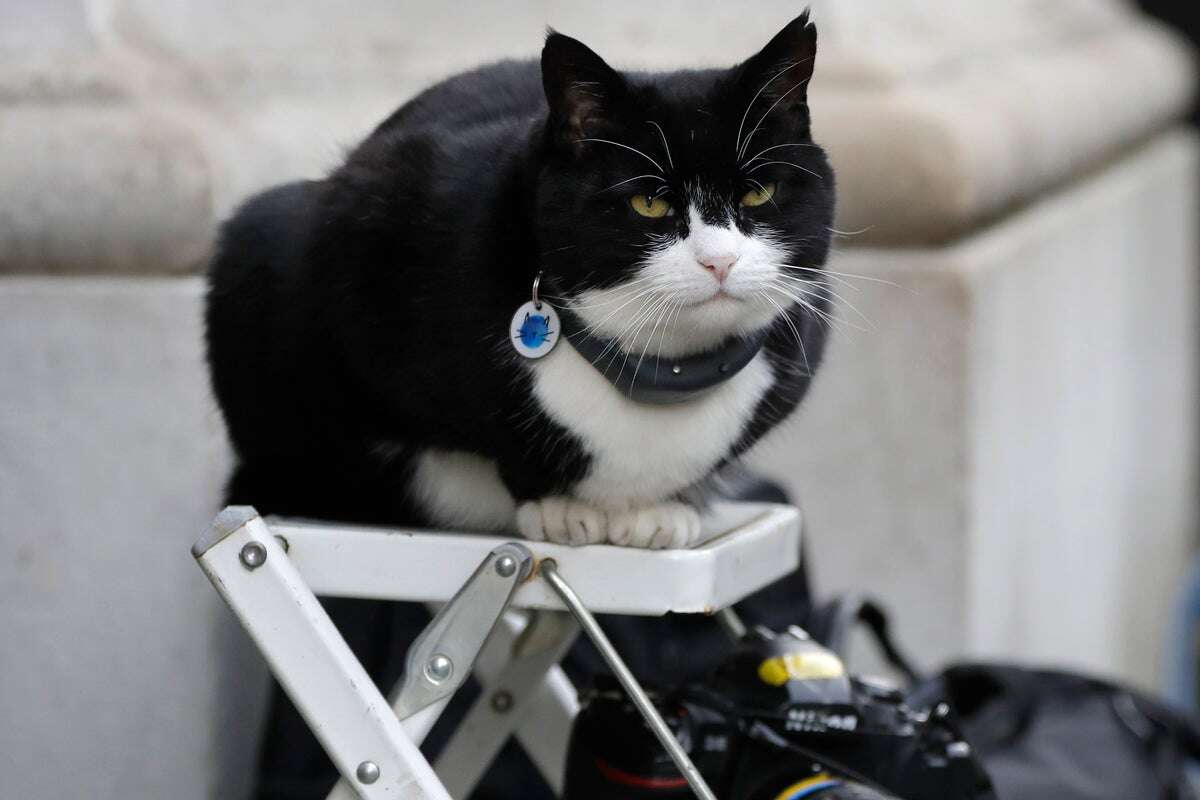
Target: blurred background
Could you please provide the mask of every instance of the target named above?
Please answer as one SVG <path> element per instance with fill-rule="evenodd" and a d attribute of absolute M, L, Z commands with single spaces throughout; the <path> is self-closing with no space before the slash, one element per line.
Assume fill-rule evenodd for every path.
<path fill-rule="evenodd" d="M 810 94 L 815 137 L 830 150 L 842 190 L 833 270 L 848 275 L 829 358 L 801 412 L 753 455 L 753 463 L 788 486 L 803 507 L 817 591 L 868 590 L 893 610 L 899 638 L 926 668 L 965 656 L 1071 667 L 1178 693 L 1168 654 L 1195 650 L 1190 627 L 1169 624 L 1196 549 L 1198 140 L 1189 123 L 1198 76 L 1189 34 L 1118 0 L 990 0 L 816 0 L 821 50 Z M 458 3 L 183 0 L 0 0 L 0 545 L 0 781 L 4 797 L 237 798 L 244 793 L 266 686 L 266 670 L 187 552 L 217 509 L 229 457 L 219 414 L 208 389 L 201 343 L 202 272 L 217 223 L 247 194 L 279 181 L 319 176 L 400 102 L 444 75 L 490 59 L 537 54 L 546 24 L 583 39 L 619 67 L 727 66 L 752 54 L 802 7 L 790 2 L 659 1 Z M 1195 3 L 1148 2 L 1153 13 L 1182 22 Z"/>

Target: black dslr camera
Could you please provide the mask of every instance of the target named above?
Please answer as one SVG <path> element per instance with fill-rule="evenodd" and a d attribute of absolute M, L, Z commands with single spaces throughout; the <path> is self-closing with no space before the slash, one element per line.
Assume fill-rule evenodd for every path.
<path fill-rule="evenodd" d="M 840 658 L 794 627 L 781 634 L 759 628 L 744 636 L 735 652 L 705 684 L 653 694 L 657 707 L 716 794 L 723 800 L 881 800 L 995 800 L 990 781 L 957 730 L 946 706 L 920 710 L 908 708 L 901 693 L 884 685 L 849 676 Z M 585 696 L 569 745 L 564 800 L 661 800 L 692 797 L 688 785 L 618 686 L 601 682 Z"/>

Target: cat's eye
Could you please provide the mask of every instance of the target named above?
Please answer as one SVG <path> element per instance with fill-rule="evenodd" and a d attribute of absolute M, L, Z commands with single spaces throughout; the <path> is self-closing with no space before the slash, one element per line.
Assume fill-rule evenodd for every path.
<path fill-rule="evenodd" d="M 652 197 L 648 195 L 633 195 L 629 202 L 634 211 L 644 217 L 658 219 L 673 214 L 674 210 L 668 201 L 660 197 Z"/>
<path fill-rule="evenodd" d="M 759 184 L 753 189 L 747 192 L 741 199 L 740 204 L 746 207 L 756 207 L 761 206 L 771 201 L 775 193 L 776 185 L 773 181 L 766 184 Z"/>

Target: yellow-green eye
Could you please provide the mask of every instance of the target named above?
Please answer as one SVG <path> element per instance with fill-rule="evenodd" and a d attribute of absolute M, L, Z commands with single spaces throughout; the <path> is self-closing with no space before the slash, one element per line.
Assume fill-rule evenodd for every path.
<path fill-rule="evenodd" d="M 776 184 L 773 182 L 760 185 L 745 194 L 742 198 L 740 202 L 742 206 L 751 207 L 755 207 L 763 205 L 771 201 L 776 189 Z"/>
<path fill-rule="evenodd" d="M 635 195 L 630 198 L 630 205 L 640 216 L 656 219 L 664 217 L 673 212 L 671 204 L 663 198 L 653 198 L 647 195 Z"/>

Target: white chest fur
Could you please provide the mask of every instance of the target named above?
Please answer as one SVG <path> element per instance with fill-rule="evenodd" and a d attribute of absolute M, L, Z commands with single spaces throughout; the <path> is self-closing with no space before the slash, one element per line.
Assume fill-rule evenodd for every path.
<path fill-rule="evenodd" d="M 735 377 L 697 398 L 678 405 L 652 405 L 634 402 L 621 394 L 573 348 L 562 343 L 550 354 L 532 365 L 535 395 L 549 416 L 580 439 L 593 460 L 588 474 L 572 494 L 606 508 L 659 502 L 705 477 L 738 439 L 773 380 L 772 370 L 761 352 Z"/>
<path fill-rule="evenodd" d="M 706 476 L 736 441 L 774 378 L 762 353 L 732 379 L 686 404 L 659 406 L 636 403 L 623 396 L 570 346 L 560 344 L 549 356 L 530 364 L 534 374 L 534 392 L 546 413 L 580 439 L 592 459 L 589 475 L 571 492 L 577 497 L 609 509 L 658 503 Z M 414 496 L 434 521 L 443 526 L 480 530 L 504 530 L 511 527 L 516 504 L 500 479 L 495 462 L 467 453 L 426 450 L 418 458 L 412 487 Z"/>
<path fill-rule="evenodd" d="M 511 528 L 516 504 L 501 479 L 495 462 L 471 453 L 430 449 L 424 451 L 416 461 L 411 490 L 416 501 L 420 503 L 433 522 L 445 527 L 471 530 L 502 531 Z"/>

